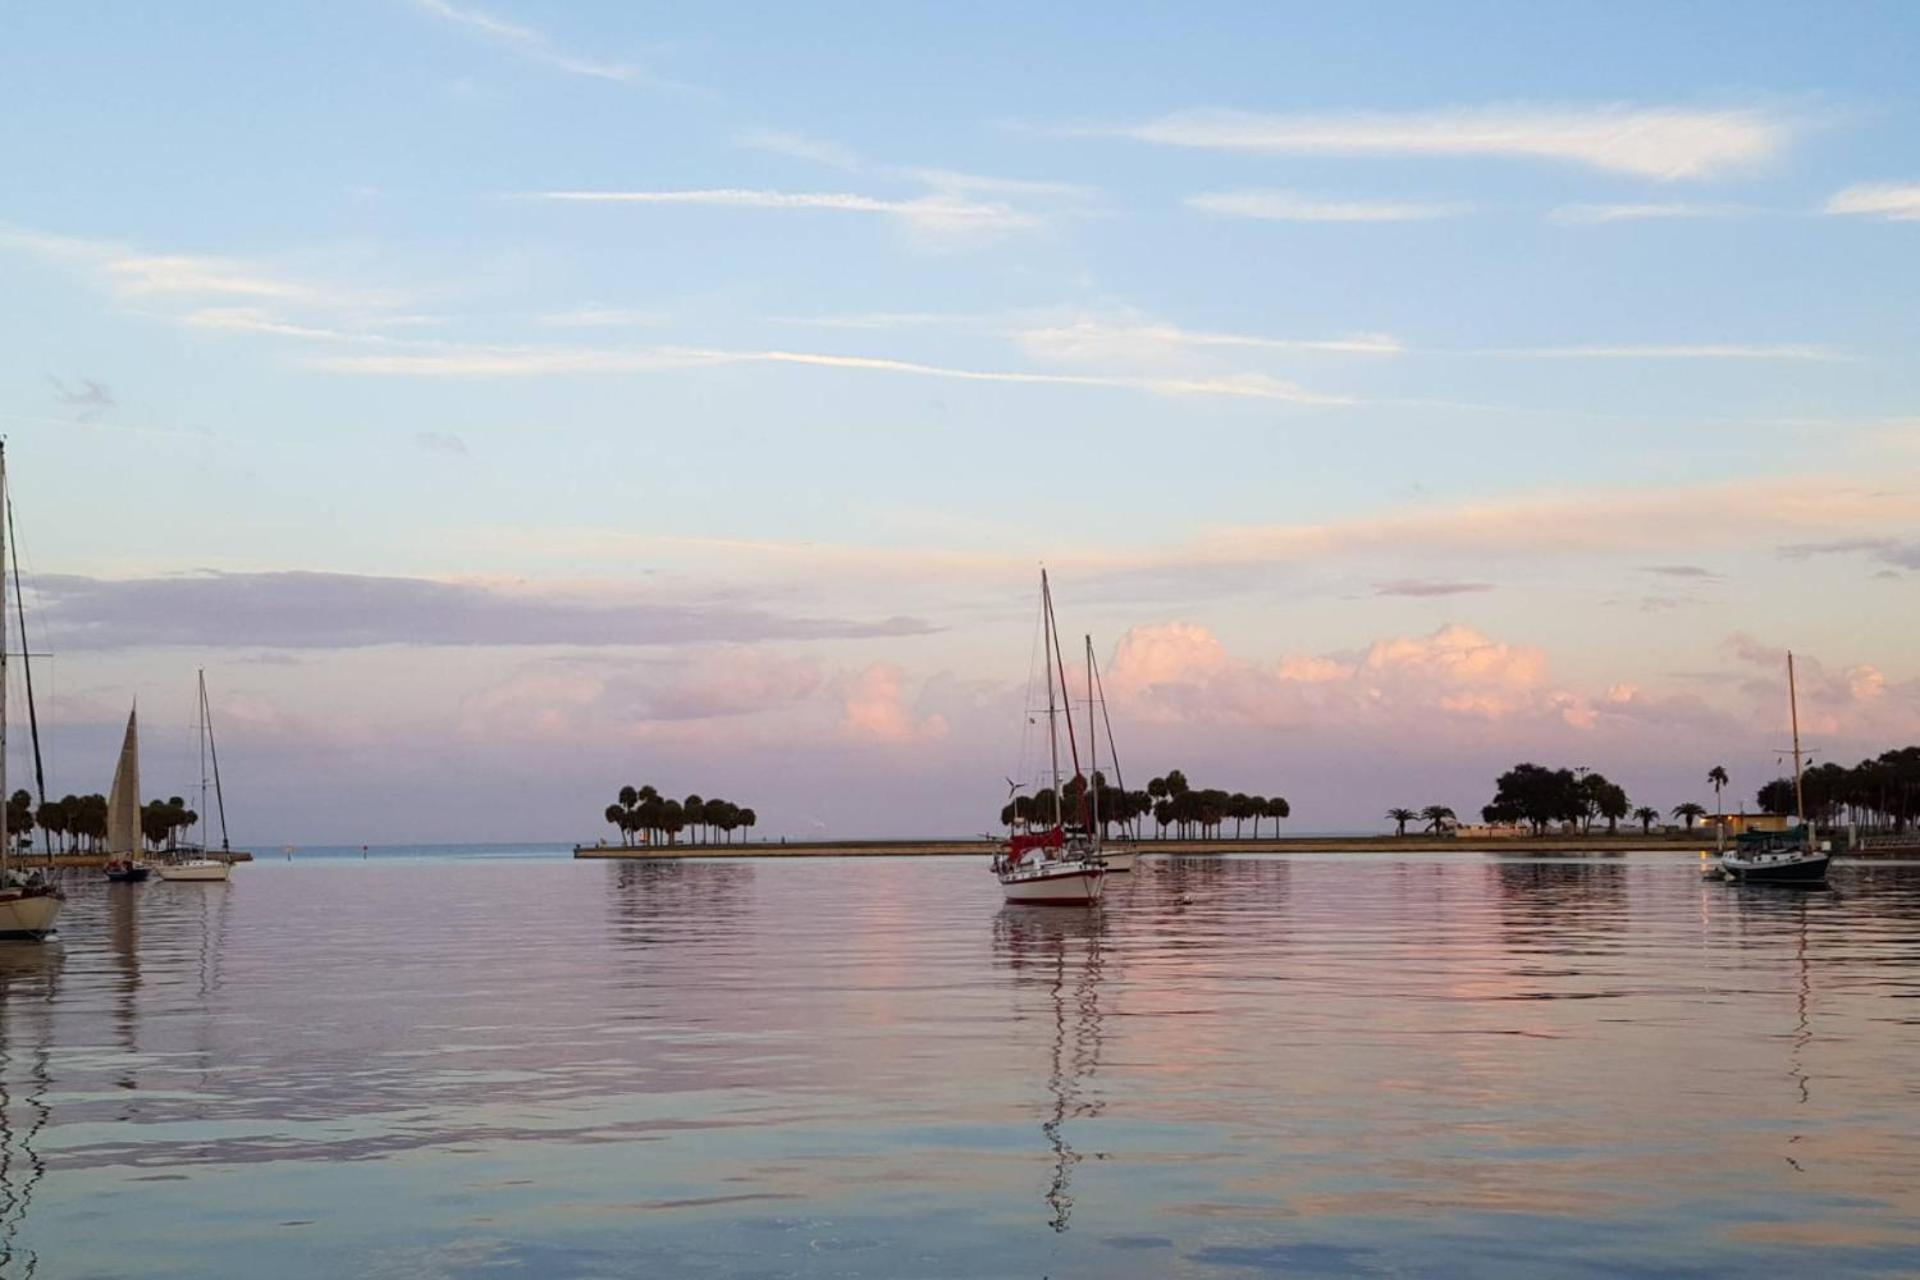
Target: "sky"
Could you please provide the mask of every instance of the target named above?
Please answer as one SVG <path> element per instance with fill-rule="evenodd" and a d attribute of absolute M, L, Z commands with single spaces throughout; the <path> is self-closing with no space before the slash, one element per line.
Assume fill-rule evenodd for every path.
<path fill-rule="evenodd" d="M 1703 799 L 1708 768 L 1729 768 L 1732 808 L 1780 770 L 1788 648 L 1800 660 L 1802 730 L 1817 758 L 1848 762 L 1920 739 L 1920 644 L 1920 14 L 1907 5 L 1587 4 L 652 6 L 495 0 L 351 0 L 328 6 L 18 6 L 0 51 L 0 429 L 5 431 L 51 793 L 105 791 L 126 709 L 139 699 L 148 792 L 196 787 L 194 672 L 206 670 L 235 837 L 255 844 L 588 839 L 622 783 L 751 805 L 765 837 L 977 834 L 1036 764 L 1030 721 L 1038 568 L 1050 568 L 1074 686 L 1091 636 L 1128 784 L 1178 766 L 1197 784 L 1288 797 L 1297 831 L 1376 829 L 1389 806 L 1479 808 L 1517 760 L 1599 769 L 1657 808 Z M 9 779 L 29 769 L 16 719 Z"/>

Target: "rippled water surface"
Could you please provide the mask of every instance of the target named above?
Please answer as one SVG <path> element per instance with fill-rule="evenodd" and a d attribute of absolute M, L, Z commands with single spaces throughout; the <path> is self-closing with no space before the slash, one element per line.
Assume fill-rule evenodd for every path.
<path fill-rule="evenodd" d="M 1920 1274 L 1920 866 L 1843 866 L 1830 893 L 1705 885 L 1690 859 L 1666 854 L 1541 861 L 1470 855 L 1148 860 L 1094 913 L 1003 906 L 981 860 L 624 862 L 436 858 L 269 862 L 239 868 L 230 884 L 112 886 L 77 875 L 58 944 L 0 947 L 1 1274 L 51 1277 L 1192 1276 Z"/>

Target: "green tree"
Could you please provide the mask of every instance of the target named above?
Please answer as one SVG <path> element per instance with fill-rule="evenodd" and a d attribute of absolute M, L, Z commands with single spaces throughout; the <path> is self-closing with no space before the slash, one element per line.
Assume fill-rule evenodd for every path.
<path fill-rule="evenodd" d="M 1688 801 L 1676 806 L 1671 811 L 1673 817 L 1682 819 L 1687 830 L 1691 830 L 1696 820 L 1707 815 L 1707 811 L 1705 807 L 1695 802 Z"/>
<path fill-rule="evenodd" d="M 1661 817 L 1660 812 L 1655 808 L 1648 806 L 1642 806 L 1633 810 L 1631 816 L 1642 823 L 1643 834 L 1650 834 L 1651 825 Z"/>
<path fill-rule="evenodd" d="M 754 809 L 750 807 L 745 807 L 740 810 L 739 817 L 740 825 L 749 832 L 757 825 L 757 815 Z"/>
<path fill-rule="evenodd" d="M 1291 812 L 1289 802 L 1283 797 L 1276 796 L 1268 798 L 1264 807 L 1264 816 L 1274 819 L 1275 823 L 1275 839 L 1279 837 L 1280 833 L 1279 826 L 1280 821 L 1289 818 Z"/>
<path fill-rule="evenodd" d="M 1406 833 L 1406 824 L 1417 819 L 1420 815 L 1412 809 L 1401 807 L 1397 807 L 1388 810 L 1385 817 L 1396 824 L 1395 837 L 1404 837 Z"/>
<path fill-rule="evenodd" d="M 628 820 L 629 810 L 618 804 L 611 804 L 606 807 L 603 816 L 605 821 L 616 827 L 620 834 L 622 845 L 630 844 Z"/>
<path fill-rule="evenodd" d="M 1438 834 L 1447 825 L 1456 821 L 1455 810 L 1443 805 L 1428 805 L 1420 811 L 1418 817 L 1426 821 L 1428 832 Z"/>
<path fill-rule="evenodd" d="M 1715 813 L 1724 815 L 1722 796 L 1723 789 L 1730 784 L 1730 779 L 1727 771 L 1724 766 L 1716 765 L 1708 773 L 1707 780 L 1714 790 L 1716 798 L 1715 805 Z"/>
<path fill-rule="evenodd" d="M 1616 784 L 1607 783 L 1594 794 L 1594 807 L 1599 816 L 1607 820 L 1609 836 L 1617 834 L 1617 823 L 1630 815 L 1630 802 L 1624 789 Z"/>

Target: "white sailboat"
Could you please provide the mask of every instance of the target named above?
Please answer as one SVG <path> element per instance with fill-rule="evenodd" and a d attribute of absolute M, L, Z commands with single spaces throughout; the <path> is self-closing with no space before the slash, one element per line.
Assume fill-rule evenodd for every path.
<path fill-rule="evenodd" d="M 108 798 L 105 875 L 110 881 L 129 882 L 145 880 L 151 870 L 142 857 L 142 836 L 139 795 L 139 758 L 136 708 L 130 711 Z"/>
<path fill-rule="evenodd" d="M 41 872 L 19 872 L 10 865 L 14 834 L 7 829 L 7 806 L 0 801 L 0 937 L 42 940 L 53 930 L 65 897 Z M 6 774 L 7 752 L 7 651 L 5 619 L 7 605 L 6 534 L 10 519 L 0 519 L 0 799 L 8 795 Z M 5 469 L 4 443 L 0 443 L 0 518 L 10 515 Z"/>
<path fill-rule="evenodd" d="M 1008 903 L 1081 906 L 1099 903 L 1107 868 L 1100 854 L 1097 825 L 1091 822 L 1086 800 L 1091 789 L 1081 773 L 1070 707 L 1063 705 L 1067 686 L 1054 619 L 1049 581 L 1044 569 L 1041 576 L 1043 655 L 1047 684 L 1047 724 L 1052 781 L 1050 821 L 1040 814 L 1023 823 L 1017 815 L 1009 836 L 991 864 Z M 1064 811 L 1060 766 L 1058 720 L 1063 711 L 1067 720 L 1067 735 L 1074 772 L 1077 812 L 1070 824 Z"/>
<path fill-rule="evenodd" d="M 206 834 L 207 828 L 208 765 L 211 758 L 213 793 L 218 807 L 222 830 L 222 854 L 229 852 L 224 812 L 224 800 L 220 785 L 204 674 L 203 670 L 198 673 L 198 701 L 201 774 L 200 820 L 203 836 L 198 856 L 177 857 L 161 864 L 156 870 L 164 881 L 225 881 L 230 878 L 231 862 L 228 857 L 208 857 Z"/>

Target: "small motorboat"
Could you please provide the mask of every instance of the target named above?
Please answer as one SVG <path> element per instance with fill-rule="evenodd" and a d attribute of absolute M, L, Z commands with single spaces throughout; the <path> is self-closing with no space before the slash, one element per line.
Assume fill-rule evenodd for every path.
<path fill-rule="evenodd" d="M 114 859 L 104 864 L 103 873 L 108 881 L 119 883 L 128 883 L 145 881 L 150 876 L 151 868 L 144 863 L 128 859 Z"/>

